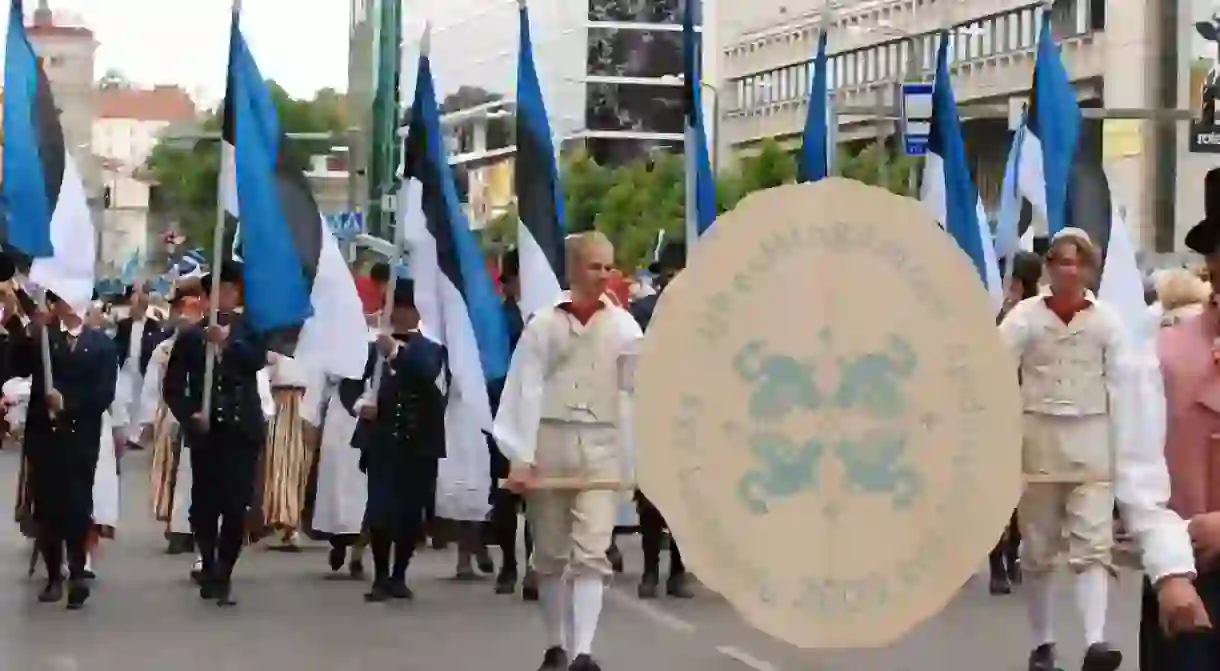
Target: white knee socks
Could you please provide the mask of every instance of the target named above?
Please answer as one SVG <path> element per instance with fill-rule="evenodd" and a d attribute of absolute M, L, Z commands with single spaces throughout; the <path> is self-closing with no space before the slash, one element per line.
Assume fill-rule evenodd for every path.
<path fill-rule="evenodd" d="M 1028 614 L 1034 642 L 1034 647 L 1055 642 L 1053 622 L 1053 576 L 1051 572 L 1030 572 L 1025 575 L 1025 589 L 1028 594 Z"/>
<path fill-rule="evenodd" d="M 1094 565 L 1075 576 L 1076 600 L 1083 622 L 1086 646 L 1105 641 L 1105 629 L 1107 617 L 1109 576 L 1104 566 Z"/>
<path fill-rule="evenodd" d="M 567 643 L 565 634 L 569 598 L 566 582 L 562 576 L 548 576 L 539 580 L 539 598 L 544 626 L 546 633 L 548 649 L 554 647 L 565 648 Z"/>
<path fill-rule="evenodd" d="M 603 603 L 604 585 L 603 577 L 597 576 L 577 576 L 573 583 L 572 599 L 573 607 L 573 646 L 571 652 L 572 657 L 591 653 L 591 648 L 596 632 Z"/>

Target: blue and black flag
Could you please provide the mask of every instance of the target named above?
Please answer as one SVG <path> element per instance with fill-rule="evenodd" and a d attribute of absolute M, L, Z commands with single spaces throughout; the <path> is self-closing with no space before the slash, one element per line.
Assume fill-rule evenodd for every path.
<path fill-rule="evenodd" d="M 521 292 L 519 304 L 522 314 L 529 315 L 553 303 L 566 285 L 564 200 L 546 108 L 534 62 L 527 6 L 523 2 L 519 10 L 520 37 L 518 65 L 516 123 L 517 152 L 514 178 L 521 224 L 518 237 Z"/>
<path fill-rule="evenodd" d="M 411 271 L 423 334 L 448 348 L 454 394 L 465 405 L 469 422 L 484 431 L 491 432 L 492 414 L 487 392 L 488 384 L 506 377 L 509 359 L 508 333 L 504 313 L 473 233 L 461 208 L 445 148 L 425 35 L 423 42 L 406 143 L 403 192 L 400 199 L 405 237 L 411 241 Z M 458 447 L 450 440 L 450 449 Z"/>
<path fill-rule="evenodd" d="M 286 141 L 271 94 L 240 31 L 239 12 L 233 14 L 222 137 L 229 160 L 223 160 L 219 186 L 221 207 L 240 223 L 246 317 L 254 331 L 284 335 L 294 345 L 294 356 L 316 369 L 335 375 L 358 378 L 363 374 L 367 351 L 350 345 L 367 340 L 367 327 L 355 285 L 337 242 L 318 209 L 308 180 L 286 153 Z"/>
<path fill-rule="evenodd" d="M 47 76 L 26 35 L 22 0 L 11 0 L 5 54 L 3 117 L 3 179 L 0 190 L 8 216 L 0 225 L 0 239 L 22 267 L 29 265 L 29 277 L 32 282 L 57 294 L 82 315 L 89 306 L 95 286 L 96 237 L 82 180 L 65 140 L 57 106 Z"/>

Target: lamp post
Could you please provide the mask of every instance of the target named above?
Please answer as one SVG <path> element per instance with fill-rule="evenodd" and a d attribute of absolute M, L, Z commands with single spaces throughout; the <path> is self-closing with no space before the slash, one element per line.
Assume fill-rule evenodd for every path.
<path fill-rule="evenodd" d="M 719 153 L 718 149 L 720 113 L 720 91 L 716 86 L 706 82 L 700 82 L 701 88 L 710 91 L 712 95 L 712 121 L 710 129 L 711 133 L 710 144 L 712 145 L 711 166 L 714 174 L 718 172 L 719 162 Z M 685 74 L 678 75 L 667 75 L 660 78 L 665 85 L 678 86 L 685 85 Z"/>

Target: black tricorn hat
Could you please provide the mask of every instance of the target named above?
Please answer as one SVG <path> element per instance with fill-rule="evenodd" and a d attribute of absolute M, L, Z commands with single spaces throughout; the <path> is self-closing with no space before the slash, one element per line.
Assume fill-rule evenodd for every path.
<path fill-rule="evenodd" d="M 1209 255 L 1215 252 L 1220 245 L 1220 168 L 1214 168 L 1208 172 L 1205 178 L 1204 193 L 1204 206 L 1205 214 L 1204 219 L 1191 228 L 1185 238 L 1185 244 L 1191 250 L 1203 255 Z"/>
<path fill-rule="evenodd" d="M 506 251 L 501 260 L 501 270 L 500 277 L 502 282 L 505 281 L 518 278 L 520 271 L 520 263 L 519 252 L 516 248 Z"/>
<path fill-rule="evenodd" d="M 225 261 L 221 263 L 219 273 L 221 283 L 234 283 L 239 285 L 243 283 L 243 266 L 239 262 L 233 261 Z M 200 283 L 202 288 L 205 293 L 210 293 L 212 286 L 213 272 L 209 272 L 200 278 Z"/>
<path fill-rule="evenodd" d="M 650 264 L 649 271 L 655 274 L 667 271 L 677 271 L 685 267 L 687 251 L 685 241 L 666 241 L 659 252 L 657 260 Z"/>
<path fill-rule="evenodd" d="M 0 282 L 12 279 L 16 273 L 16 267 L 14 262 L 7 252 L 0 251 Z"/>
<path fill-rule="evenodd" d="M 393 301 L 393 307 L 398 307 L 411 308 L 415 307 L 414 294 L 414 284 L 412 280 L 404 278 L 398 278 L 395 283 Z"/>

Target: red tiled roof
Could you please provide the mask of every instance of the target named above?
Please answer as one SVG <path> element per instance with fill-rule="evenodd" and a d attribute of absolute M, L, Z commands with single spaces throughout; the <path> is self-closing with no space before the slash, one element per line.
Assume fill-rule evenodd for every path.
<path fill-rule="evenodd" d="M 89 29 L 82 26 L 47 25 L 33 24 L 26 27 L 27 36 L 36 37 L 44 36 L 49 37 L 93 37 L 93 32 Z"/>
<path fill-rule="evenodd" d="M 174 86 L 157 86 L 151 89 L 112 87 L 98 90 L 95 100 L 97 117 L 104 119 L 134 119 L 144 121 L 184 122 L 194 119 L 197 114 L 196 106 L 188 94 L 181 88 Z"/>

